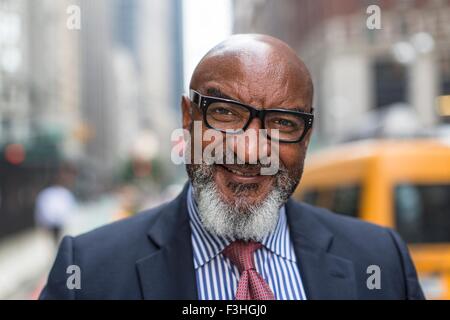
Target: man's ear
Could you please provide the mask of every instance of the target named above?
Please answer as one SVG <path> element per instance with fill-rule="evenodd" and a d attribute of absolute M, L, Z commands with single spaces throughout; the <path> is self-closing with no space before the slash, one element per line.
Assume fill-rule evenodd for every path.
<path fill-rule="evenodd" d="M 182 120 L 182 122 L 183 129 L 189 130 L 191 126 L 193 120 L 192 117 L 192 110 L 191 103 L 190 99 L 186 96 L 183 95 L 181 99 Z"/>

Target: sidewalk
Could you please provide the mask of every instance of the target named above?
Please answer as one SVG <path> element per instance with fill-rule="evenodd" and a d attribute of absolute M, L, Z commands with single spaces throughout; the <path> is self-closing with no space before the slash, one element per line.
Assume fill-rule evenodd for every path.
<path fill-rule="evenodd" d="M 38 229 L 31 229 L 0 240 L 0 300 L 7 299 L 31 299 L 33 295 L 45 282 L 47 276 L 55 257 L 56 252 L 56 248 L 50 236 L 42 230 Z M 83 204 L 67 225 L 64 234 L 76 235 L 83 233 L 110 222 L 117 207 L 117 201 L 111 197 L 105 197 L 95 202 Z"/>
<path fill-rule="evenodd" d="M 28 297 L 22 296 L 24 291 L 33 290 L 33 286 L 37 284 L 41 276 L 49 267 L 54 258 L 55 246 L 51 238 L 41 230 L 35 229 L 20 233 L 5 239 L 0 244 L 0 300 L 5 299 L 25 299 Z"/>

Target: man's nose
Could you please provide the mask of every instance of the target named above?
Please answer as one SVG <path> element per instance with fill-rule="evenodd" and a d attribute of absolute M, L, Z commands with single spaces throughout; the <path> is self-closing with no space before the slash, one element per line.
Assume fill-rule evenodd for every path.
<path fill-rule="evenodd" d="M 260 119 L 254 118 L 251 122 L 245 131 L 241 134 L 237 135 L 232 139 L 233 143 L 232 149 L 241 163 L 255 164 L 261 162 L 261 158 L 270 157 L 270 142 L 265 134 L 261 131 L 262 127 Z"/>

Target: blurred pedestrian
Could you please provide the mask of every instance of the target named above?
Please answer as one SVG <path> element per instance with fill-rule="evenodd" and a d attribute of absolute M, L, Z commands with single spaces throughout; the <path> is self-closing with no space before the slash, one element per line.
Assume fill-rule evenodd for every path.
<path fill-rule="evenodd" d="M 62 234 L 65 225 L 72 214 L 76 206 L 76 201 L 74 195 L 69 189 L 73 182 L 74 178 L 74 170 L 69 166 L 64 164 L 59 171 L 55 180 L 55 183 L 42 190 L 37 197 L 35 209 L 35 218 L 37 225 L 47 230 L 54 240 L 55 244 L 58 244 Z"/>

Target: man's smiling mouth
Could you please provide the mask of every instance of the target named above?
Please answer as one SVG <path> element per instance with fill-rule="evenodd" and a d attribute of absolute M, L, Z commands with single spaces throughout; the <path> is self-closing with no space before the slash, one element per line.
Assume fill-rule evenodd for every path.
<path fill-rule="evenodd" d="M 239 176 L 248 177 L 255 177 L 260 175 L 260 173 L 259 168 L 257 171 L 253 170 L 250 171 L 246 170 L 239 169 L 235 167 L 231 167 L 224 165 L 218 165 L 220 166 L 229 172 L 230 172 Z"/>
<path fill-rule="evenodd" d="M 236 165 L 225 165 L 219 164 L 218 166 L 222 167 L 223 168 L 227 171 L 231 173 L 239 176 L 248 177 L 255 177 L 260 176 L 261 170 L 262 169 L 258 166 L 252 167 L 254 168 L 249 168 L 244 166 Z"/>

